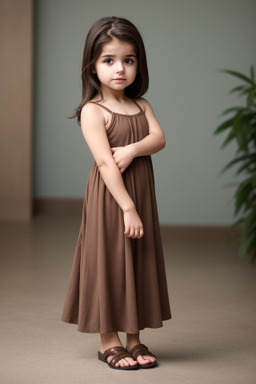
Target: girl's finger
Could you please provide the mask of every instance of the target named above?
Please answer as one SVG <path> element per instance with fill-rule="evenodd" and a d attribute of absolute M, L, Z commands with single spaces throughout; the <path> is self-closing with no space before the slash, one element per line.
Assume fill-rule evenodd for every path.
<path fill-rule="evenodd" d="M 143 226 L 142 228 L 141 226 L 139 233 L 139 238 L 142 238 L 144 234 Z"/>
<path fill-rule="evenodd" d="M 134 233 L 134 229 L 130 229 L 129 237 L 132 237 L 133 239 Z"/>
<path fill-rule="evenodd" d="M 125 227 L 125 229 L 124 233 L 127 237 L 129 233 L 129 228 L 127 227 Z"/>

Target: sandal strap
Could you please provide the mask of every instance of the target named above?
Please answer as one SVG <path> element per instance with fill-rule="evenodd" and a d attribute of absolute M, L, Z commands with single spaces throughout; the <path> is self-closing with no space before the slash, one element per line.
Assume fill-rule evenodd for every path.
<path fill-rule="evenodd" d="M 147 346 L 143 344 L 140 344 L 136 345 L 128 352 L 132 355 L 133 359 L 137 360 L 137 357 L 141 355 L 141 356 L 148 355 L 146 356 L 151 356 L 156 358 L 155 355 L 154 355 L 149 351 Z"/>
<path fill-rule="evenodd" d="M 123 347 L 119 346 L 115 346 L 108 349 L 104 352 L 104 358 L 106 362 L 109 356 L 113 356 L 114 357 L 110 360 L 109 364 L 114 367 L 117 362 L 124 358 L 128 357 L 132 358 L 131 354 L 127 352 L 127 350 Z"/>

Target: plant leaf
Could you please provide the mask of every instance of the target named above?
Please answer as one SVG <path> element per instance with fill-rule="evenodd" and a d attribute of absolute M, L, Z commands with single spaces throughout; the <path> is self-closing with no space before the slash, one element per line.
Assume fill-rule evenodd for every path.
<path fill-rule="evenodd" d="M 249 93 L 254 93 L 256 88 L 256 87 L 255 83 L 254 86 L 248 87 L 244 87 L 246 88 L 242 91 L 241 92 L 240 96 L 241 94 L 241 96 Z"/>
<path fill-rule="evenodd" d="M 239 78 L 250 84 L 254 85 L 254 81 L 252 80 L 248 77 L 241 73 L 240 72 L 226 69 L 223 69 L 222 72 L 227 73 L 231 75 Z"/>
<path fill-rule="evenodd" d="M 241 113 L 239 113 L 235 116 L 234 121 L 234 126 L 235 134 L 237 141 L 238 147 L 241 149 L 239 150 L 246 151 L 247 149 L 247 143 L 243 133 L 242 124 L 243 117 Z"/>
<path fill-rule="evenodd" d="M 254 105 L 255 91 L 255 86 L 254 89 L 249 90 L 247 100 L 247 104 L 248 106 L 252 106 Z"/>
<path fill-rule="evenodd" d="M 241 209 L 243 205 L 247 205 L 246 204 L 248 197 L 254 189 L 254 185 L 252 183 L 250 179 L 248 180 L 246 180 L 240 184 L 235 193 L 235 215 L 237 215 Z"/>
<path fill-rule="evenodd" d="M 247 217 L 244 224 L 244 233 L 247 234 L 255 232 L 254 233 L 256 234 L 256 206 L 252 211 Z M 256 235 L 254 236 L 256 237 Z"/>
<path fill-rule="evenodd" d="M 229 168 L 237 163 L 239 163 L 239 162 L 247 159 L 251 157 L 254 157 L 256 160 L 256 155 L 251 155 L 245 154 L 247 155 L 244 155 L 234 159 L 227 164 L 221 171 L 221 175 L 223 173 Z"/>
<path fill-rule="evenodd" d="M 231 141 L 236 138 L 234 130 L 231 130 L 230 132 L 224 141 L 221 146 L 221 148 L 223 148 Z"/>
<path fill-rule="evenodd" d="M 248 237 L 249 238 L 244 238 L 241 243 L 240 250 L 239 252 L 242 257 L 246 255 L 255 247 L 256 247 L 256 238 L 255 234 L 253 234 Z"/>
<path fill-rule="evenodd" d="M 214 134 L 216 135 L 228 128 L 232 126 L 233 124 L 233 119 L 234 118 L 230 119 L 224 122 L 215 129 Z"/>
<path fill-rule="evenodd" d="M 245 110 L 245 108 L 243 107 L 236 106 L 238 107 L 231 107 L 225 110 L 223 111 L 225 112 L 222 112 L 221 116 L 223 116 L 229 113 L 234 112 L 240 112 Z"/>
<path fill-rule="evenodd" d="M 230 94 L 237 92 L 239 92 L 248 88 L 246 87 L 248 86 L 242 85 L 238 86 L 237 86 L 231 89 L 229 93 Z"/>
<path fill-rule="evenodd" d="M 244 170 L 253 171 L 253 170 L 256 171 L 256 168 L 252 169 L 248 169 L 251 164 L 254 165 L 255 165 L 255 161 L 253 160 L 249 160 L 249 161 L 244 163 L 236 172 L 236 176 L 237 175 L 243 172 Z"/>

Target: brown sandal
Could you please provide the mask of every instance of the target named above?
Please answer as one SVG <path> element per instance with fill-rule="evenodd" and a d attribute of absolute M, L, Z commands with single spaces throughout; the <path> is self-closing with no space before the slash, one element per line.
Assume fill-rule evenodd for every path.
<path fill-rule="evenodd" d="M 145 356 L 145 355 L 154 357 L 155 359 L 156 357 L 156 356 L 152 354 L 144 344 L 137 344 L 139 345 L 135 345 L 129 352 L 134 360 L 137 360 L 138 356 Z M 157 361 L 156 361 L 145 365 L 139 364 L 140 368 L 152 368 L 158 365 Z"/>
<path fill-rule="evenodd" d="M 103 362 L 107 363 L 110 368 L 118 370 L 135 370 L 139 368 L 139 364 L 132 366 L 119 367 L 121 366 L 116 367 L 115 364 L 122 359 L 127 357 L 132 358 L 131 354 L 127 352 L 127 350 L 123 347 L 119 346 L 115 346 L 106 350 L 104 353 L 98 352 L 98 359 Z M 113 358 L 112 358 L 109 363 L 107 360 L 109 356 L 113 356 Z"/>

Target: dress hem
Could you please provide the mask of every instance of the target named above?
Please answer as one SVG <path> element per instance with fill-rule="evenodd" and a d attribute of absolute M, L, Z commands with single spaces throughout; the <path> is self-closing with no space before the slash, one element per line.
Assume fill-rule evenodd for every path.
<path fill-rule="evenodd" d="M 120 328 L 116 329 L 98 330 L 92 331 L 86 330 L 83 328 L 81 328 L 79 327 L 77 322 L 75 321 L 71 321 L 62 319 L 63 322 L 70 324 L 76 325 L 78 326 L 77 330 L 78 332 L 92 334 L 101 333 L 120 332 L 134 334 L 139 333 L 139 331 L 143 330 L 146 328 L 155 329 L 163 327 L 163 323 L 157 324 L 159 325 L 147 325 L 140 327 L 136 330 L 132 329 L 127 330 L 127 329 Z M 162 319 L 162 322 L 165 321 L 169 320 L 173 317 L 172 316 L 168 316 L 168 317 Z"/>

